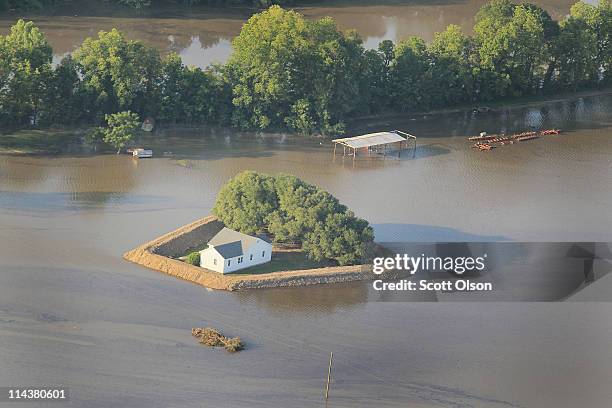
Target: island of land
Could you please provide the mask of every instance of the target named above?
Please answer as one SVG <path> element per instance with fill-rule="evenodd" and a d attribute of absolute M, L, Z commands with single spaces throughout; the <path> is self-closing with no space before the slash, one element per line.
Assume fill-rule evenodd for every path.
<path fill-rule="evenodd" d="M 212 289 L 232 291 L 250 289 L 295 286 L 303 286 L 328 283 L 334 283 L 370 280 L 380 275 L 373 275 L 371 264 L 364 264 L 345 266 L 332 266 L 309 269 L 291 269 L 273 272 L 255 273 L 243 273 L 224 274 L 189 264 L 178 259 L 183 254 L 209 240 L 225 226 L 214 216 L 210 215 L 195 221 L 143 244 L 125 253 L 122 258 L 135 263 Z M 273 250 L 273 258 L 278 256 L 287 251 L 276 247 Z M 386 277 L 391 278 L 399 277 L 397 272 L 386 272 Z"/>

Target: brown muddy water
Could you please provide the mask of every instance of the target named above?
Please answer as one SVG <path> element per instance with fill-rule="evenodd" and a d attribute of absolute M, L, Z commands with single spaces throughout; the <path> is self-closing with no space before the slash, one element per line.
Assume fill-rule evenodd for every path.
<path fill-rule="evenodd" d="M 254 11 L 246 9 L 229 9 L 205 7 L 156 9 L 149 13 L 135 14 L 127 17 L 116 10 L 92 9 L 86 7 L 73 6 L 65 9 L 59 9 L 54 16 L 22 15 L 0 15 L 0 34 L 6 33 L 18 17 L 32 19 L 46 34 L 55 52 L 54 58 L 56 62 L 79 46 L 86 37 L 96 36 L 99 31 L 117 28 L 127 34 L 129 38 L 142 40 L 165 53 L 175 52 L 182 56 L 185 63 L 202 67 L 225 61 L 231 53 L 231 41 L 239 32 L 242 25 Z M 309 18 L 334 17 L 340 29 L 356 29 L 362 37 L 367 48 L 375 48 L 380 41 L 387 39 L 396 41 L 417 35 L 431 41 L 435 32 L 444 30 L 449 24 L 458 24 L 469 34 L 474 23 L 474 16 L 486 0 L 447 1 L 397 0 L 393 1 L 382 1 L 375 5 L 364 2 L 336 1 L 296 9 Z M 543 7 L 556 19 L 560 19 L 569 13 L 573 0 L 539 0 L 533 2 Z"/>
<path fill-rule="evenodd" d="M 70 387 L 71 407 L 322 407 L 328 352 L 334 350 L 335 366 L 329 407 L 606 407 L 612 399 L 609 379 L 612 375 L 612 303 L 443 303 L 383 302 L 365 283 L 231 293 L 211 291 L 123 261 L 120 254 L 141 243 L 209 213 L 219 186 L 243 169 L 292 173 L 324 188 L 373 223 L 379 241 L 612 241 L 611 95 L 506 109 L 485 115 L 466 113 L 399 118 L 380 124 L 356 123 L 361 130 L 401 128 L 419 136 L 416 158 L 333 160 L 329 141 L 248 134 L 216 129 L 183 131 L 166 130 L 139 142 L 154 149 L 157 158 L 138 161 L 124 155 L 88 155 L 78 150 L 60 157 L 0 157 L 0 384 L 6 386 L 61 385 Z M 530 127 L 563 127 L 565 134 L 484 152 L 473 151 L 464 137 L 485 130 L 490 132 L 523 130 Z M 202 347 L 191 337 L 190 328 L 210 325 L 247 341 L 248 350 L 235 355 Z M 498 275 L 513 274 L 512 266 L 496 271 Z"/>

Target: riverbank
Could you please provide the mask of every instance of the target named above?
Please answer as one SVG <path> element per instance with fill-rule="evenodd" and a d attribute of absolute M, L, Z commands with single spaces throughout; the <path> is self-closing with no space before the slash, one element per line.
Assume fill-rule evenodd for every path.
<path fill-rule="evenodd" d="M 325 267 L 312 269 L 299 269 L 274 272 L 249 274 L 245 273 L 225 275 L 180 261 L 176 257 L 209 240 L 224 226 L 215 216 L 208 216 L 172 231 L 123 254 L 123 258 L 129 261 L 206 287 L 210 289 L 234 291 L 238 290 L 298 286 L 305 286 L 318 284 L 335 283 L 370 280 L 377 276 L 372 273 L 372 266 L 367 264 L 348 266 Z M 273 258 L 281 251 L 273 249 Z M 392 278 L 396 277 L 393 272 L 385 277 Z"/>

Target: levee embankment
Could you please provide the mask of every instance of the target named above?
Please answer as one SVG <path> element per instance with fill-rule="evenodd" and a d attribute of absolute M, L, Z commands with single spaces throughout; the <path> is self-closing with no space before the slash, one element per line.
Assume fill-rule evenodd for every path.
<path fill-rule="evenodd" d="M 223 290 L 238 290 L 292 286 L 300 286 L 329 283 L 336 283 L 375 279 L 371 265 L 362 265 L 329 267 L 313 269 L 295 270 L 258 274 L 230 274 L 226 275 L 182 262 L 176 258 L 210 240 L 224 225 L 213 216 L 208 216 L 163 235 L 132 250 L 127 252 L 123 255 L 124 259 L 141 265 L 212 289 Z M 394 278 L 388 275 L 384 278 Z"/>

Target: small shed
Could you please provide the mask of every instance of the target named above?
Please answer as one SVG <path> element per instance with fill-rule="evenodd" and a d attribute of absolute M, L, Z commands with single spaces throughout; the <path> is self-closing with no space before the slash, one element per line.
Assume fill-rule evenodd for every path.
<path fill-rule="evenodd" d="M 365 134 L 359 136 L 337 139 L 333 139 L 334 147 L 334 157 L 336 154 L 337 145 L 343 145 L 343 156 L 347 156 L 347 147 L 348 149 L 348 155 L 353 157 L 354 161 L 358 151 L 366 151 L 370 156 L 372 152 L 379 153 L 386 154 L 389 147 L 394 148 L 398 151 L 398 158 L 403 149 L 409 149 L 410 141 L 413 140 L 414 151 L 416 151 L 416 137 L 408 133 L 397 130 Z"/>

